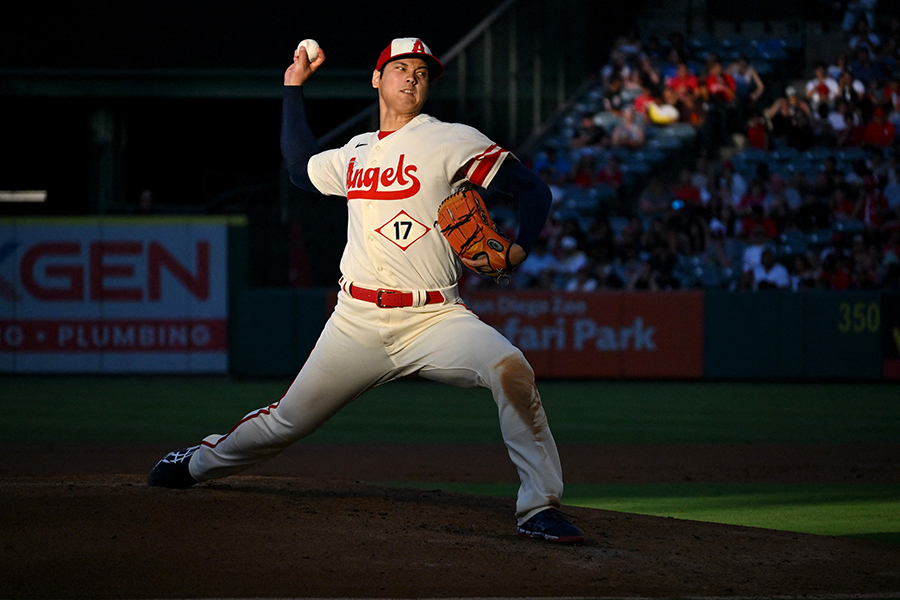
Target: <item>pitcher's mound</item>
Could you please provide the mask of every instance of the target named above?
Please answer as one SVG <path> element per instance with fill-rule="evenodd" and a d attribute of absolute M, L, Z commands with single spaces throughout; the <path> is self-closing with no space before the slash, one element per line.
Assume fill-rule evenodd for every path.
<path fill-rule="evenodd" d="M 149 489 L 140 476 L 97 475 L 89 477 L 17 478 L 0 481 L 0 528 L 3 532 L 0 566 L 0 596 L 10 598 L 119 598 L 278 597 L 282 598 L 641 597 L 832 597 L 840 595 L 900 596 L 900 546 L 878 543 L 565 507 L 588 537 L 584 545 L 562 546 L 516 536 L 513 500 L 330 480 L 269 477 L 236 477 L 186 490 Z"/>

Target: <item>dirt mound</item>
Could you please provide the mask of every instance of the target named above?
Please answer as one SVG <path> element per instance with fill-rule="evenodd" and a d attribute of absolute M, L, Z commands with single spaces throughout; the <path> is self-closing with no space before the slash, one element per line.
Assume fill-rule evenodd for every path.
<path fill-rule="evenodd" d="M 21 478 L 0 480 L 0 519 L 2 534 L 0 597 L 60 598 L 323 597 L 392 598 L 480 597 L 606 597 L 787 596 L 832 597 L 845 594 L 900 595 L 900 546 L 868 542 L 567 507 L 589 537 L 584 546 L 558 546 L 519 537 L 514 532 L 513 500 L 333 480 L 277 477 L 236 477 L 186 490 L 147 488 L 141 475 L 93 475 Z"/>

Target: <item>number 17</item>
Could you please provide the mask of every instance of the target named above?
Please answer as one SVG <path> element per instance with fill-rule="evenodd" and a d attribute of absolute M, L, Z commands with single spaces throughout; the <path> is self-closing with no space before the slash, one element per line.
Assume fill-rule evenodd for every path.
<path fill-rule="evenodd" d="M 412 222 L 408 221 L 394 221 L 395 239 L 399 240 L 403 239 L 404 240 L 408 238 L 412 226 Z M 401 236 L 401 226 L 406 227 Z"/>

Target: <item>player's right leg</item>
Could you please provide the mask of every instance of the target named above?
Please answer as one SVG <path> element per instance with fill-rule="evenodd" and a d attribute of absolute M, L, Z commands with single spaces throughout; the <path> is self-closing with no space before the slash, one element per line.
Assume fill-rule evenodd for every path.
<path fill-rule="evenodd" d="M 367 317 L 347 310 L 340 305 L 326 325 L 314 349 L 287 392 L 278 402 L 249 413 L 228 434 L 207 436 L 199 446 L 167 455 L 153 470 L 148 479 L 148 484 L 164 487 L 188 487 L 194 483 L 236 474 L 279 453 L 298 440 L 310 434 L 337 412 L 364 392 L 385 379 L 393 365 L 382 347 L 380 338 Z"/>
<path fill-rule="evenodd" d="M 498 408 L 501 432 L 509 455 L 519 474 L 520 484 L 516 505 L 517 530 L 519 535 L 556 542 L 582 542 L 585 534 L 558 510 L 563 490 L 562 472 L 558 453 L 537 388 L 533 371 L 522 353 L 495 329 L 486 324 L 461 306 L 444 311 L 444 319 L 427 327 L 429 334 L 404 352 L 410 356 L 408 362 L 418 365 L 422 377 L 461 387 L 485 387 L 490 389 Z"/>

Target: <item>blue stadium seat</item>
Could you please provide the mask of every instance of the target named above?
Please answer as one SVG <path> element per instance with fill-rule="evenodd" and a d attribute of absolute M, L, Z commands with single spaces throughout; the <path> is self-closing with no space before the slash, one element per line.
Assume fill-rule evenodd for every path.
<path fill-rule="evenodd" d="M 807 239 L 808 245 L 818 248 L 822 248 L 828 245 L 830 245 L 833 239 L 833 233 L 831 229 L 821 229 L 807 234 Z"/>
<path fill-rule="evenodd" d="M 806 235 L 802 232 L 798 230 L 789 230 L 782 233 L 779 238 L 779 243 L 780 254 L 789 255 L 804 254 L 808 248 L 808 240 Z"/>
<path fill-rule="evenodd" d="M 843 219 L 835 222 L 833 227 L 835 231 L 849 234 L 860 233 L 865 230 L 865 224 L 861 221 L 857 219 Z"/>
<path fill-rule="evenodd" d="M 753 147 L 745 147 L 739 154 L 735 155 L 734 160 L 735 162 L 739 161 L 746 162 L 757 162 L 767 160 L 769 156 L 769 152 Z"/>
<path fill-rule="evenodd" d="M 611 216 L 609 219 L 610 228 L 614 236 L 617 237 L 621 235 L 627 225 L 629 224 L 630 220 L 629 218 L 622 216 Z"/>
<path fill-rule="evenodd" d="M 647 163 L 652 168 L 656 168 L 666 161 L 666 156 L 664 152 L 657 148 L 652 148 L 648 147 L 637 151 L 634 155 L 634 159 Z"/>
<path fill-rule="evenodd" d="M 766 60 L 757 58 L 753 58 L 750 62 L 764 83 L 773 75 L 774 70 L 770 62 Z M 755 51 L 752 56 L 756 56 Z"/>
<path fill-rule="evenodd" d="M 830 148 L 822 146 L 815 146 L 804 152 L 804 155 L 808 160 L 820 162 L 835 155 L 835 151 Z"/>
<path fill-rule="evenodd" d="M 855 147 L 848 148 L 843 148 L 837 151 L 836 156 L 838 160 L 849 164 L 855 161 L 864 160 L 867 158 L 866 152 L 863 148 Z"/>
<path fill-rule="evenodd" d="M 720 266 L 716 264 L 704 263 L 699 267 L 697 277 L 699 282 L 703 288 L 710 288 L 714 289 L 723 287 L 726 280 L 725 274 Z"/>
<path fill-rule="evenodd" d="M 730 264 L 735 266 L 738 271 L 742 268 L 744 250 L 746 245 L 743 241 L 736 238 L 726 238 L 724 241 L 724 248 Z"/>
<path fill-rule="evenodd" d="M 797 149 L 789 146 L 785 146 L 773 150 L 770 154 L 771 157 L 778 161 L 791 161 L 796 160 L 800 153 Z"/>

